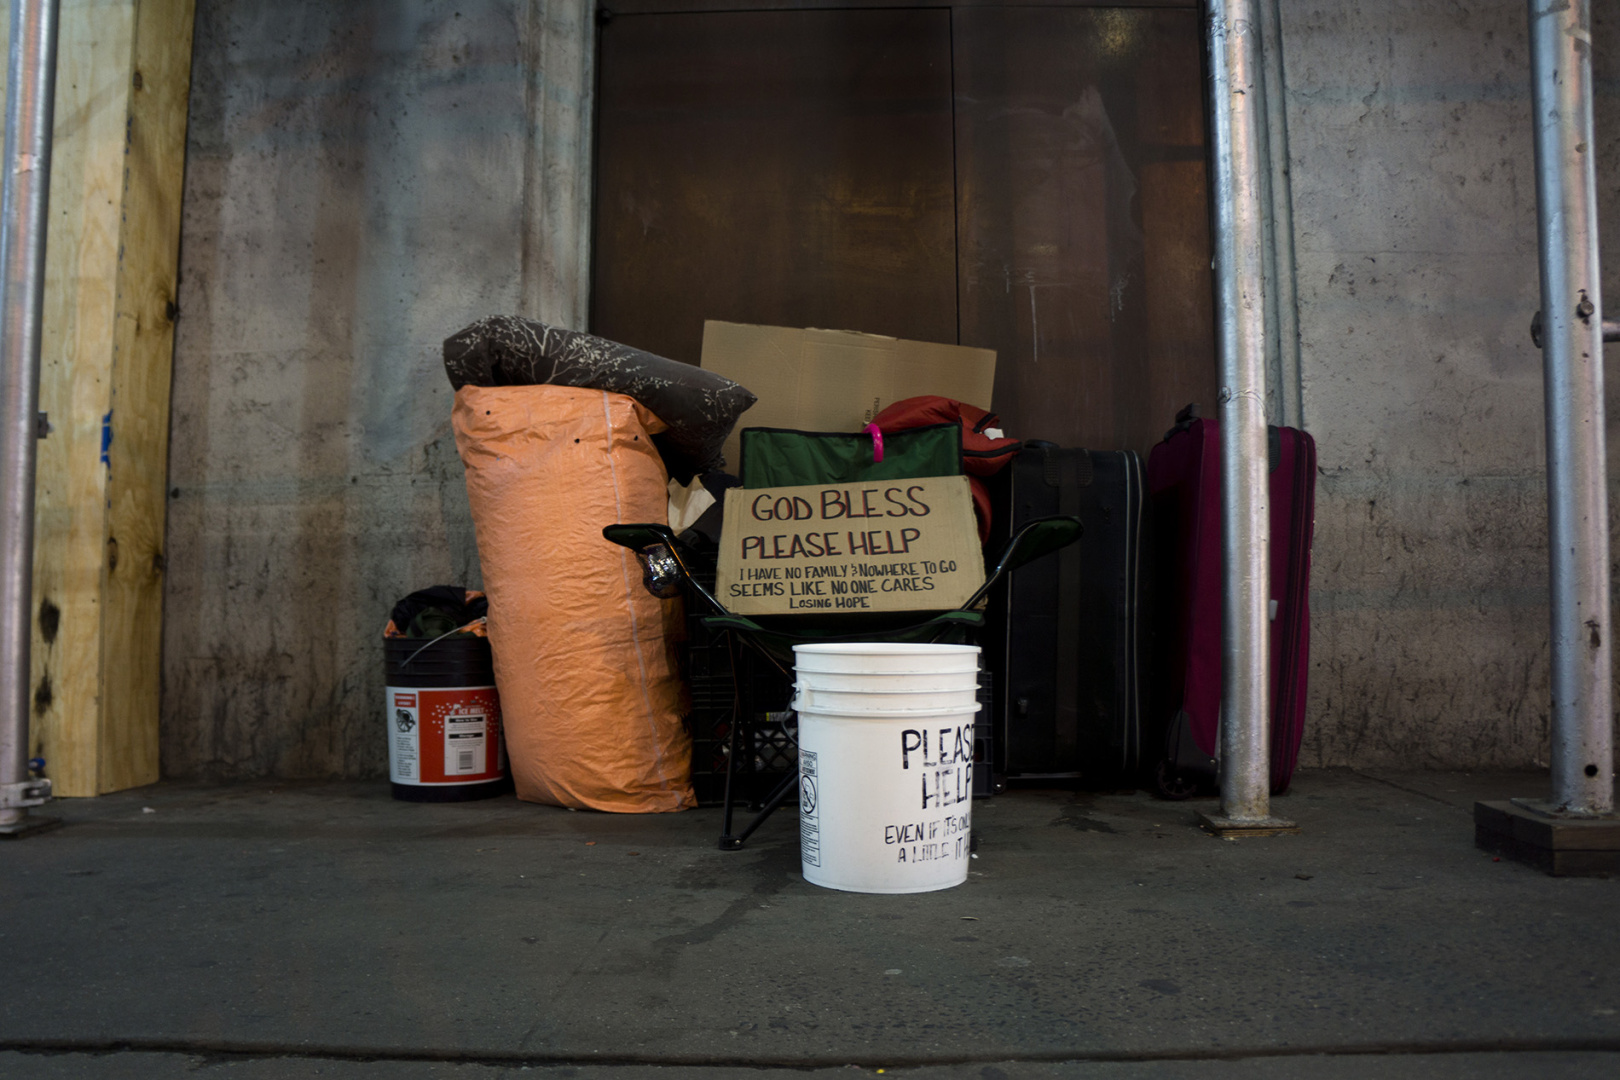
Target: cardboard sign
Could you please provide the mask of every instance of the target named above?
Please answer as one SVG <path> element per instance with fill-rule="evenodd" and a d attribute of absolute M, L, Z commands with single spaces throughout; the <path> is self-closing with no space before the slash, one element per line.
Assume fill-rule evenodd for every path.
<path fill-rule="evenodd" d="M 846 484 L 727 490 L 715 596 L 734 614 L 844 614 L 863 611 L 947 611 L 960 607 L 984 581 L 984 570 L 968 479 L 962 475 Z"/>
<path fill-rule="evenodd" d="M 816 431 L 858 431 L 893 401 L 931 394 L 990 408 L 997 354 L 987 349 L 928 343 L 842 330 L 798 329 L 712 321 L 705 321 L 701 366 L 742 384 L 759 398 L 737 425 Z M 739 466 L 739 436 L 734 430 L 722 450 L 732 472 Z"/>

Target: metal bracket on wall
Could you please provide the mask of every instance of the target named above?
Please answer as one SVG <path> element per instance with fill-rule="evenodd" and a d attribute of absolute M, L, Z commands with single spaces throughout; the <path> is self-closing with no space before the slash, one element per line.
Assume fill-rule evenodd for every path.
<path fill-rule="evenodd" d="M 1603 318 L 1601 322 L 1603 342 L 1608 343 L 1620 341 L 1620 319 Z M 1538 311 L 1533 318 L 1530 330 L 1533 343 L 1539 349 L 1543 347 L 1543 313 Z M 1584 314 L 1588 316 L 1592 313 L 1588 311 Z"/>
<path fill-rule="evenodd" d="M 0 784 L 0 809 L 19 809 L 43 805 L 51 799 L 51 780 L 42 778 L 18 782 Z"/>

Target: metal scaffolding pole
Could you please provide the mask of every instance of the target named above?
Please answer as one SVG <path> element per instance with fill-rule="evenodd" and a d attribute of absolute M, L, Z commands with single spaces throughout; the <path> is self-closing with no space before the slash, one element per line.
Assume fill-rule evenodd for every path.
<path fill-rule="evenodd" d="M 42 427 L 37 409 L 58 8 L 58 0 L 13 0 L 11 11 L 3 185 L 0 197 L 0 834 L 17 835 L 33 828 L 27 810 L 49 797 L 49 781 L 29 779 L 30 632 L 36 445 Z"/>
<path fill-rule="evenodd" d="M 1266 126 L 1258 0 L 1210 0 L 1208 15 L 1212 109 L 1217 338 L 1219 363 L 1223 512 L 1223 644 L 1220 752 L 1221 814 L 1204 822 L 1217 831 L 1246 830 L 1269 831 L 1292 826 L 1271 817 L 1269 786 L 1268 631 L 1269 539 L 1266 408 L 1266 312 L 1264 286 L 1267 199 Z"/>
<path fill-rule="evenodd" d="M 1543 350 L 1548 482 L 1551 649 L 1551 798 L 1478 802 L 1474 808 L 1476 845 L 1561 876 L 1611 876 L 1620 872 L 1620 816 L 1614 813 L 1610 584 L 1602 342 L 1620 328 L 1602 321 L 1594 162 L 1590 0 L 1528 0 L 1542 310 L 1532 323 L 1532 337 Z"/>
<path fill-rule="evenodd" d="M 1260 49 L 1267 120 L 1266 140 L 1268 225 L 1266 294 L 1269 332 L 1274 336 L 1267 353 L 1272 374 L 1271 405 L 1275 424 L 1304 428 L 1297 303 L 1297 288 L 1280 8 L 1278 0 L 1262 0 L 1259 8 L 1261 23 Z"/>
<path fill-rule="evenodd" d="M 1530 0 L 1533 112 L 1542 299 L 1551 589 L 1552 783 L 1551 811 L 1582 815 L 1602 814 L 1613 810 L 1613 718 L 1611 702 L 1611 618 L 1600 279 L 1595 183 L 1590 18 L 1590 0 Z"/>

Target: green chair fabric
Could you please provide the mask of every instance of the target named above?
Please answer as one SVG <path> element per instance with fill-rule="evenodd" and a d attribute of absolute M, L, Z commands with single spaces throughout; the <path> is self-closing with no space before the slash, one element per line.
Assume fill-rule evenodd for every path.
<path fill-rule="evenodd" d="M 846 433 L 809 432 L 770 428 L 746 428 L 741 431 L 740 477 L 744 488 L 763 488 L 820 484 L 850 483 L 962 474 L 961 428 L 958 424 L 937 424 L 883 435 L 884 460 L 874 461 L 874 439 L 866 432 Z"/>

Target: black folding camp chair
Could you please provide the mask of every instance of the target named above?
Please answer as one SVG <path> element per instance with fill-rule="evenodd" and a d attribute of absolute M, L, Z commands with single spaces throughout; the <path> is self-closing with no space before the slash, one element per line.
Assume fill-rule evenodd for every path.
<path fill-rule="evenodd" d="M 1078 517 L 1058 516 L 1031 520 L 1010 539 L 987 568 L 985 583 L 958 609 L 915 621 L 896 622 L 873 615 L 853 615 L 862 624 L 859 631 L 818 632 L 803 629 L 798 621 L 790 631 L 773 623 L 768 626 L 728 611 L 694 575 L 682 555 L 682 547 L 670 527 L 660 524 L 614 524 L 603 529 L 605 539 L 634 551 L 643 569 L 645 587 L 654 595 L 666 599 L 684 595 L 704 612 L 700 621 L 709 630 L 728 633 L 766 663 L 791 679 L 794 645 L 865 641 L 900 643 L 970 643 L 984 624 L 982 603 L 1001 576 L 1079 540 L 1083 530 Z M 738 730 L 753 713 L 753 679 L 736 672 L 738 707 L 729 730 L 721 844 L 722 850 L 736 850 L 795 790 L 799 779 L 796 769 L 784 778 L 761 804 L 757 813 L 739 833 L 733 833 L 733 787 L 738 757 Z"/>

